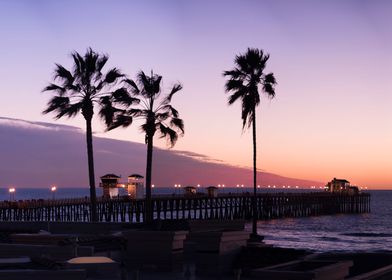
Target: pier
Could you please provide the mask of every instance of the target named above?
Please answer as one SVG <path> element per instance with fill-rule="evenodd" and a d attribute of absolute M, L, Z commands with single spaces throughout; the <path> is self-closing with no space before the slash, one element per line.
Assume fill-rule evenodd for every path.
<path fill-rule="evenodd" d="M 370 194 L 364 193 L 354 195 L 321 193 L 266 193 L 257 195 L 257 219 L 261 220 L 315 216 L 321 215 L 350 214 L 366 213 L 370 212 Z M 219 219 L 223 220 L 244 219 L 250 219 L 252 215 L 252 195 L 244 193 L 245 194 L 227 194 L 216 197 L 209 197 L 205 195 L 195 196 L 175 196 L 155 197 L 152 201 L 155 220 L 169 219 L 173 220 L 186 219 Z M 88 198 L 74 199 L 44 200 L 0 202 L 0 221 L 52 221 L 75 222 L 85 222 L 90 221 L 90 206 Z M 144 218 L 145 203 L 144 199 L 132 200 L 125 197 L 113 199 L 98 199 L 97 208 L 100 222 L 117 222 L 138 223 L 143 222 Z"/>
<path fill-rule="evenodd" d="M 353 195 L 328 193 L 321 192 L 319 193 L 265 193 L 257 195 L 257 220 L 264 220 L 282 218 L 291 218 L 324 215 L 369 213 L 370 209 L 370 193 L 361 193 Z M 169 219 L 173 220 L 188 219 L 219 219 L 223 220 L 248 219 L 252 218 L 252 195 L 244 193 L 245 194 L 227 194 L 216 197 L 209 197 L 205 195 L 153 197 L 152 204 L 155 221 Z M 88 198 L 74 199 L 42 200 L 4 202 L 0 202 L 0 221 L 37 221 L 84 222 L 90 221 L 90 206 Z M 138 223 L 143 222 L 145 211 L 145 199 L 130 199 L 126 197 L 121 197 L 114 199 L 98 199 L 97 209 L 100 222 L 117 222 Z"/>

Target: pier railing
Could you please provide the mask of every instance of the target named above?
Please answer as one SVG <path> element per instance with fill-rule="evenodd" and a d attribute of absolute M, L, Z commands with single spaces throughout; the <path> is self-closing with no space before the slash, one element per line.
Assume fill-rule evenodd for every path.
<path fill-rule="evenodd" d="M 370 213 L 370 194 L 362 193 L 353 195 L 343 194 L 321 193 L 265 193 L 257 195 L 257 216 L 258 220 L 291 217 L 301 217 L 322 215 Z M 224 220 L 239 219 L 250 219 L 252 215 L 252 194 L 231 194 L 217 197 L 197 196 L 177 196 L 157 197 L 152 200 L 154 219 L 220 219 Z M 0 221 L 58 221 L 77 222 L 90 221 L 90 204 L 88 198 L 80 199 L 43 200 L 8 202 L 0 202 Z M 145 211 L 145 200 L 131 200 L 125 197 L 113 199 L 99 199 L 97 204 L 99 220 L 103 222 L 127 222 L 134 223 L 143 222 Z"/>

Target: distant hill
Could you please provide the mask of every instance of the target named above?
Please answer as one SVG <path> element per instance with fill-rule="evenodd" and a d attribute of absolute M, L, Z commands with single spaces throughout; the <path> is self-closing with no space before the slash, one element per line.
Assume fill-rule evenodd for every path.
<path fill-rule="evenodd" d="M 56 184 L 67 187 L 81 187 L 88 186 L 87 161 L 84 132 L 79 128 L 71 126 L 6 118 L 0 116 L 0 187 L 11 185 L 15 185 L 19 187 L 47 187 L 51 184 Z M 252 180 L 252 170 L 238 167 L 212 160 L 207 156 L 186 151 L 165 150 L 156 148 L 154 152 L 153 171 L 153 183 L 157 186 L 171 186 L 175 184 L 190 185 L 214 185 L 221 183 L 231 187 L 239 183 L 250 187 Z M 138 173 L 144 175 L 146 155 L 146 145 L 139 143 L 98 137 L 94 137 L 94 151 L 97 185 L 99 181 L 99 177 L 107 173 L 114 173 L 122 176 L 124 181 L 130 173 Z M 265 172 L 258 172 L 258 179 L 261 185 L 294 185 L 302 186 L 321 185 L 321 182 L 290 178 Z"/>

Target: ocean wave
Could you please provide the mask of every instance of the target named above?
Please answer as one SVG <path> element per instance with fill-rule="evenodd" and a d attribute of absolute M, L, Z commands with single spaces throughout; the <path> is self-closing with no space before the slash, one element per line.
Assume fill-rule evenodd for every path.
<path fill-rule="evenodd" d="M 388 233 L 383 233 L 365 232 L 355 232 L 351 233 L 342 233 L 341 235 L 347 236 L 360 237 L 392 237 L 392 234 Z"/>
<path fill-rule="evenodd" d="M 327 237 L 323 236 L 318 238 L 321 240 L 326 241 L 340 241 L 342 240 L 336 237 Z"/>

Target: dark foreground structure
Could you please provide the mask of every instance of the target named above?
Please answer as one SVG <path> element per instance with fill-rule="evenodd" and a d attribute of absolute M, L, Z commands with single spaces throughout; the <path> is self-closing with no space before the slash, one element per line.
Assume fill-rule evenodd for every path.
<path fill-rule="evenodd" d="M 319 192 L 321 193 L 291 193 L 257 194 L 257 220 L 291 217 L 301 217 L 322 215 L 370 213 L 370 194 L 365 193 L 353 194 L 340 194 Z M 205 195 L 154 197 L 152 203 L 154 220 L 165 220 L 196 219 L 207 220 L 212 219 L 223 220 L 250 219 L 252 215 L 251 194 L 229 194 L 216 197 L 209 197 Z M 90 203 L 87 199 L 41 200 L 6 202 L 0 203 L 0 221 L 48 221 L 71 222 L 85 222 L 90 221 Z M 99 199 L 97 203 L 99 221 L 106 222 L 119 222 L 138 223 L 143 222 L 145 213 L 145 200 L 133 200 L 123 197 L 114 199 Z"/>

